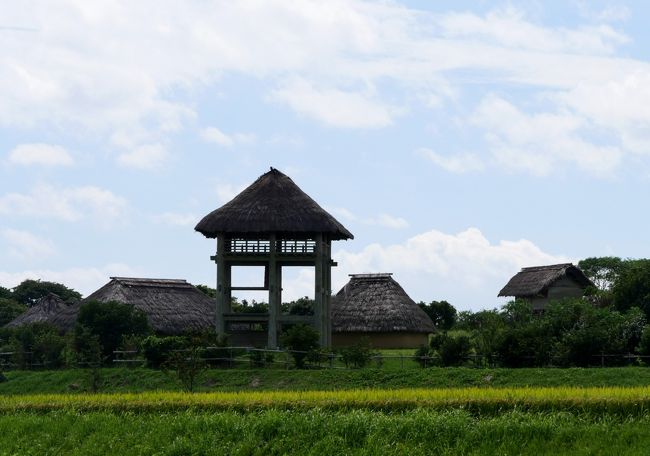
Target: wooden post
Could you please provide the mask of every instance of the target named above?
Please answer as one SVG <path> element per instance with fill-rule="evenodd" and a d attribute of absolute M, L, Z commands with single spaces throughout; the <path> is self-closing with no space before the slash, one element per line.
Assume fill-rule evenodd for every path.
<path fill-rule="evenodd" d="M 324 249 L 323 236 L 319 232 L 316 237 L 315 283 L 315 304 L 314 315 L 315 327 L 319 333 L 320 337 L 320 343 L 321 347 L 327 347 L 327 332 L 324 326 L 325 317 L 324 288 L 324 275 L 323 271 L 324 261 Z"/>
<path fill-rule="evenodd" d="M 225 332 L 225 323 L 223 314 L 226 307 L 226 269 L 224 257 L 225 251 L 225 240 L 223 236 L 219 236 L 217 239 L 217 244 L 216 261 L 217 265 L 216 292 L 216 318 L 215 327 L 218 335 L 223 335 Z"/>
<path fill-rule="evenodd" d="M 268 332 L 268 349 L 276 349 L 278 346 L 278 320 L 280 309 L 281 271 L 277 265 L 276 250 L 276 241 L 277 239 L 275 234 L 270 234 L 269 263 L 268 269 L 269 273 L 269 309 Z"/>

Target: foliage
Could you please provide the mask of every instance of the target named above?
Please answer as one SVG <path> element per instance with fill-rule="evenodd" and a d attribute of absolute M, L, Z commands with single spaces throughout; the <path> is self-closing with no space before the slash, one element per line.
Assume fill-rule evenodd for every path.
<path fill-rule="evenodd" d="M 244 299 L 240 302 L 235 298 L 233 298 L 231 306 L 233 312 L 252 313 L 268 313 L 269 310 L 268 303 L 264 302 L 257 302 L 255 299 L 248 303 L 248 300 Z"/>
<path fill-rule="evenodd" d="M 314 309 L 315 301 L 306 296 L 300 298 L 297 300 L 282 304 L 282 312 L 287 313 L 291 315 L 314 315 Z"/>
<path fill-rule="evenodd" d="M 422 367 L 430 367 L 434 366 L 430 359 L 432 355 L 432 348 L 428 346 L 424 345 L 420 345 L 416 350 L 414 354 L 414 360 Z M 442 342 L 442 338 L 440 338 L 439 343 L 437 341 L 435 344 L 437 350 Z"/>
<path fill-rule="evenodd" d="M 248 350 L 248 356 L 251 362 L 251 366 L 259 368 L 262 367 L 266 367 L 272 363 L 273 363 L 275 357 L 272 352 L 266 351 L 259 349 Z"/>
<path fill-rule="evenodd" d="M 305 360 L 310 352 L 319 348 L 319 333 L 312 327 L 305 324 L 299 324 L 293 326 L 288 329 L 281 335 L 280 342 L 285 349 L 290 350 L 297 368 L 301 369 L 305 367 Z"/>
<path fill-rule="evenodd" d="M 637 307 L 644 311 L 646 316 L 650 317 L 650 260 L 645 259 L 641 260 L 630 260 L 626 261 L 625 266 L 616 281 L 612 287 L 612 293 L 615 307 L 620 311 L 625 311 L 633 307 Z"/>
<path fill-rule="evenodd" d="M 578 266 L 583 272 L 594 284 L 600 290 L 605 291 L 609 290 L 616 281 L 623 270 L 625 266 L 625 262 L 618 257 L 591 257 L 579 261 Z"/>
<path fill-rule="evenodd" d="M 373 355 L 374 355 L 372 349 L 369 339 L 364 337 L 360 339 L 357 343 L 351 346 L 343 348 L 339 350 L 342 360 L 346 367 L 362 368 L 368 365 L 372 359 Z"/>
<path fill-rule="evenodd" d="M 460 335 L 452 336 L 447 335 L 442 341 L 437 351 L 440 357 L 443 366 L 457 366 L 464 363 L 471 350 L 471 342 L 468 336 L 461 334 Z"/>
<path fill-rule="evenodd" d="M 195 285 L 196 288 L 208 296 L 212 298 L 216 298 L 217 294 L 216 289 L 208 286 L 207 285 L 199 284 L 200 285 Z"/>
<path fill-rule="evenodd" d="M 195 388 L 197 377 L 208 367 L 203 358 L 204 356 L 204 349 L 195 345 L 185 349 L 172 351 L 164 365 L 165 369 L 169 369 L 173 371 L 176 377 L 186 392 L 193 392 Z"/>
<path fill-rule="evenodd" d="M 27 310 L 27 307 L 10 298 L 0 297 L 0 327 L 10 322 Z"/>
<path fill-rule="evenodd" d="M 41 298 L 45 296 L 49 293 L 53 293 L 59 296 L 65 302 L 70 303 L 81 299 L 81 294 L 74 290 L 60 283 L 27 279 L 14 288 L 12 294 L 13 299 L 27 306 L 33 305 Z"/>
<path fill-rule="evenodd" d="M 36 323 L 28 325 L 23 325 L 16 328 L 4 329 L 2 332 L 2 338 L 8 341 L 8 350 L 14 352 L 12 361 L 20 368 L 27 368 L 34 364 L 52 368 L 60 367 L 63 363 L 62 352 L 65 346 L 65 338 L 59 334 L 57 328 L 44 323 Z"/>
<path fill-rule="evenodd" d="M 437 329 L 446 331 L 452 328 L 456 322 L 457 315 L 457 311 L 448 301 L 442 300 L 444 301 L 432 301 L 428 304 L 419 301 L 418 306 L 430 317 Z"/>
<path fill-rule="evenodd" d="M 123 337 L 129 335 L 144 335 L 149 333 L 150 329 L 145 314 L 131 305 L 113 301 L 104 303 L 96 301 L 89 301 L 80 307 L 75 334 L 87 330 L 98 337 L 102 350 L 102 356 L 106 359 L 111 360 L 114 352 L 120 345 Z"/>
<path fill-rule="evenodd" d="M 0 286 L 0 299 L 11 299 L 13 298 L 11 290 L 4 287 Z"/>
<path fill-rule="evenodd" d="M 158 369 L 163 366 L 167 361 L 171 352 L 175 350 L 185 349 L 189 343 L 186 338 L 178 336 L 172 336 L 162 337 L 154 335 L 151 335 L 143 339 L 141 346 L 143 354 L 149 367 Z"/>

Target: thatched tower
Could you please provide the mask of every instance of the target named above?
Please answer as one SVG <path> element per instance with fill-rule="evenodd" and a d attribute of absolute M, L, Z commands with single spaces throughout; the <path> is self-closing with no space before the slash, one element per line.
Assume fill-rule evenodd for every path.
<path fill-rule="evenodd" d="M 173 335 L 191 331 L 203 331 L 213 328 L 214 317 L 214 308 L 212 300 L 199 290 L 184 280 L 136 278 L 111 277 L 111 281 L 84 299 L 83 302 L 94 300 L 102 302 L 116 301 L 132 305 L 146 314 L 150 326 L 157 333 L 168 335 Z M 74 328 L 81 303 L 66 308 L 54 317 L 54 323 L 65 330 Z"/>
<path fill-rule="evenodd" d="M 499 292 L 498 297 L 512 296 L 518 299 L 524 299 L 529 301 L 535 311 L 542 311 L 550 300 L 554 300 L 571 297 L 582 297 L 586 288 L 594 285 L 579 268 L 570 263 L 542 266 L 526 267 L 510 279 L 503 289 Z"/>
<path fill-rule="evenodd" d="M 245 332 L 240 329 L 248 325 L 251 329 L 250 340 L 254 339 L 253 328 L 266 328 L 268 347 L 277 347 L 277 334 L 283 323 L 303 322 L 313 324 L 321 334 L 321 346 L 329 346 L 331 335 L 330 311 L 331 279 L 331 244 L 333 240 L 352 239 L 353 235 L 347 229 L 306 194 L 287 176 L 274 168 L 267 172 L 228 203 L 205 216 L 194 229 L 209 238 L 217 238 L 216 256 L 211 257 L 217 264 L 216 330 L 220 333 L 238 333 L 240 343 L 246 343 Z M 313 266 L 315 270 L 315 316 L 283 316 L 280 312 L 283 266 Z M 269 292 L 269 314 L 238 314 L 231 311 L 230 304 L 233 290 L 264 290 Z M 263 287 L 233 287 L 231 283 L 231 266 L 265 266 L 265 278 Z"/>
<path fill-rule="evenodd" d="M 332 305 L 333 345 L 338 346 L 352 345 L 367 336 L 374 348 L 399 348 L 416 347 L 428 343 L 428 335 L 436 330 L 433 323 L 426 313 L 412 300 L 398 283 L 391 277 L 392 273 L 382 273 L 378 274 L 350 274 L 351 279 L 336 295 Z"/>
<path fill-rule="evenodd" d="M 47 295 L 39 299 L 34 305 L 30 307 L 23 313 L 4 326 L 8 328 L 12 328 L 35 323 L 48 323 L 63 329 L 52 320 L 58 315 L 69 307 L 59 296 L 53 293 L 48 293 Z"/>

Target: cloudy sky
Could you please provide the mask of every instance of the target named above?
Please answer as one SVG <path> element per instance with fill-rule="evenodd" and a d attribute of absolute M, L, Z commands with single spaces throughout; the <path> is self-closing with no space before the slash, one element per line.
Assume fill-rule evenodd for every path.
<path fill-rule="evenodd" d="M 0 0 L 0 285 L 12 287 L 27 277 L 61 281 L 87 295 L 114 275 L 173 278 L 214 285 L 215 266 L 208 260 L 216 245 L 192 230 L 202 216 L 224 203 L 272 166 L 282 170 L 356 235 L 354 240 L 335 244 L 334 292 L 345 283 L 348 273 L 391 272 L 415 300 L 447 299 L 462 310 L 499 306 L 496 293 L 521 266 L 573 261 L 590 256 L 648 257 L 650 213 L 646 208 L 650 179 L 650 11 L 645 2 L 628 3 L 600 1 L 517 2 L 213 1 L 117 1 L 60 0 L 53 2 Z M 290 270 L 284 288 L 285 299 L 311 294 L 309 270 Z"/>

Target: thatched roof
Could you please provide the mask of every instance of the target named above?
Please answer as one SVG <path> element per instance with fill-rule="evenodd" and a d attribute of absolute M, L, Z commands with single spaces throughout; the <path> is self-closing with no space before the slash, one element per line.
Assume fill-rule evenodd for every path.
<path fill-rule="evenodd" d="M 94 300 L 102 302 L 116 301 L 131 304 L 146 314 L 150 325 L 155 332 L 166 334 L 178 334 L 190 331 L 201 331 L 213 328 L 215 323 L 215 308 L 214 301 L 192 285 L 184 280 L 136 278 L 111 277 L 111 281 L 87 297 L 83 302 Z M 74 327 L 81 303 L 72 306 L 68 311 L 58 314 L 55 323 L 59 326 L 68 330 Z"/>
<path fill-rule="evenodd" d="M 333 240 L 352 239 L 353 235 L 339 222 L 305 193 L 287 176 L 272 167 L 269 172 L 265 173 L 228 203 L 206 215 L 194 229 L 209 238 L 215 238 L 221 234 L 254 235 L 273 233 L 284 235 L 309 235 L 317 233 L 328 234 Z"/>
<path fill-rule="evenodd" d="M 390 272 L 381 274 L 352 274 L 349 282 L 333 297 L 331 309 L 332 327 L 332 332 L 392 332 L 431 333 L 435 331 L 432 321 L 420 307 L 412 300 L 398 283 L 392 278 Z"/>
<path fill-rule="evenodd" d="M 52 320 L 54 316 L 65 310 L 69 307 L 59 296 L 53 293 L 49 293 L 46 295 L 39 299 L 35 304 L 30 307 L 23 313 L 10 322 L 5 325 L 5 327 L 9 328 L 36 323 L 45 323 L 54 324 Z"/>
<path fill-rule="evenodd" d="M 522 270 L 510 279 L 503 289 L 499 292 L 498 296 L 531 297 L 545 295 L 549 287 L 559 279 L 566 276 L 584 288 L 594 285 L 584 274 L 579 268 L 570 263 L 560 264 L 522 268 Z"/>

